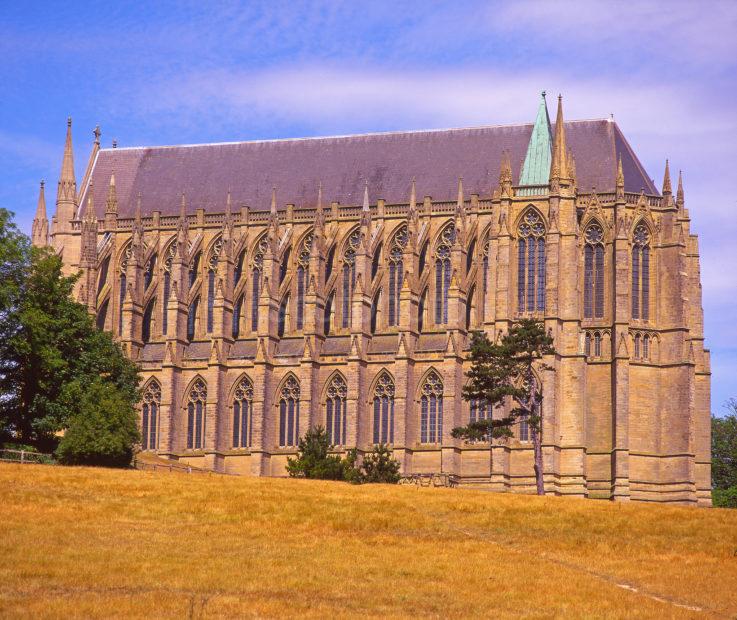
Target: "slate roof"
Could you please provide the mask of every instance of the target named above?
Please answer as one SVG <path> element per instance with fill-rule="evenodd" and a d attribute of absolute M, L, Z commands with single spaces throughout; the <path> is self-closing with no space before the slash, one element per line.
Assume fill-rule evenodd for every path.
<path fill-rule="evenodd" d="M 322 182 L 325 205 L 334 200 L 347 205 L 361 205 L 365 180 L 368 184 L 371 203 L 382 197 L 388 204 L 408 202 L 412 177 L 416 178 L 418 196 L 430 195 L 435 201 L 456 200 L 458 176 L 462 176 L 466 194 L 477 193 L 483 198 L 489 196 L 497 184 L 503 150 L 509 150 L 516 182 L 528 147 L 533 124 L 454 129 L 381 133 L 360 135 L 195 145 L 102 149 L 97 155 L 91 176 L 94 186 L 94 201 L 97 217 L 103 217 L 110 174 L 115 172 L 119 217 L 133 217 L 136 197 L 141 192 L 143 215 L 159 210 L 163 215 L 178 215 L 182 192 L 186 193 L 189 213 L 201 208 L 214 212 L 223 212 L 227 189 L 231 189 L 234 210 L 245 204 L 255 210 L 269 210 L 272 187 L 276 187 L 279 207 L 291 202 L 296 208 L 316 206 L 318 182 Z M 576 159 L 579 190 L 588 191 L 594 186 L 600 191 L 614 191 L 617 157 L 622 156 L 626 191 L 659 194 L 615 121 L 605 119 L 566 122 L 567 142 Z M 79 204 L 86 204 L 86 186 Z"/>

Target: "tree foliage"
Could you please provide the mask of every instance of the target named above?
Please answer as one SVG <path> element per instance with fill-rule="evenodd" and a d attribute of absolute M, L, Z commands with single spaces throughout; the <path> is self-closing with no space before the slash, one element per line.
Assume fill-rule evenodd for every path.
<path fill-rule="evenodd" d="M 291 477 L 301 477 L 315 479 L 344 480 L 344 461 L 338 456 L 328 454 L 333 447 L 330 445 L 328 436 L 324 428 L 320 426 L 316 426 L 308 431 L 299 441 L 297 458 L 287 457 L 287 471 Z"/>
<path fill-rule="evenodd" d="M 130 404 L 129 413 L 138 399 L 139 376 L 137 366 L 127 359 L 110 334 L 97 330 L 85 306 L 74 301 L 72 295 L 78 276 L 65 276 L 62 271 L 62 260 L 48 249 L 31 248 L 27 238 L 17 231 L 8 212 L 0 210 L 0 275 L 5 276 L 0 283 L 0 432 L 3 439 L 34 446 L 43 452 L 53 451 L 59 442 L 59 435 L 67 430 L 85 405 L 87 414 L 95 402 L 86 400 L 86 394 L 96 383 L 109 387 L 106 404 L 114 401 L 111 390 L 116 391 L 120 399 Z M 110 411 L 112 428 L 117 428 L 112 421 L 121 411 Z M 97 404 L 99 415 L 107 415 L 101 404 Z M 131 438 L 130 433 L 122 436 L 128 442 Z"/>
<path fill-rule="evenodd" d="M 381 443 L 375 446 L 373 451 L 364 456 L 359 472 L 359 483 L 381 483 L 396 484 L 400 478 L 400 465 L 398 461 L 392 457 L 392 452 L 386 444 Z"/>
<path fill-rule="evenodd" d="M 712 416 L 712 483 L 713 489 L 712 498 L 715 506 L 737 508 L 737 399 L 732 398 L 725 405 L 729 413 L 722 417 Z"/>
<path fill-rule="evenodd" d="M 529 424 L 535 455 L 535 468 L 538 493 L 543 494 L 542 474 L 541 419 L 542 388 L 535 377 L 534 369 L 545 370 L 551 368 L 542 361 L 544 357 L 555 354 L 552 336 L 546 333 L 543 324 L 533 319 L 523 319 L 514 323 L 498 342 L 491 342 L 485 332 L 474 332 L 472 336 L 470 361 L 471 367 L 467 374 L 470 380 L 463 390 L 463 399 L 489 405 L 494 409 L 502 409 L 509 401 L 513 404 L 504 415 L 470 422 L 467 426 L 457 427 L 451 432 L 454 437 L 474 441 L 512 437 L 512 427 L 523 419 Z"/>
<path fill-rule="evenodd" d="M 76 396 L 78 404 L 76 412 L 69 421 L 68 427 L 56 451 L 57 457 L 61 463 L 75 465 L 89 465 L 113 467 L 125 467 L 131 464 L 133 453 L 133 447 L 140 439 L 137 423 L 136 411 L 123 392 L 112 383 L 98 379 L 85 387 L 76 382 L 69 386 L 69 392 Z"/>

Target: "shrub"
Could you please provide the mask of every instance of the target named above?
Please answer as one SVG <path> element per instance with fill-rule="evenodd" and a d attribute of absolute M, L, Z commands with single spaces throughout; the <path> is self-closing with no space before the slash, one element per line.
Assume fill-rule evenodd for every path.
<path fill-rule="evenodd" d="M 357 465 L 357 449 L 350 450 L 345 460 L 345 479 L 353 484 L 374 483 L 383 483 L 396 484 L 400 478 L 399 470 L 401 465 L 392 457 L 390 449 L 383 443 L 375 446 L 372 452 L 365 455 L 361 464 Z"/>
<path fill-rule="evenodd" d="M 77 383 L 70 388 L 79 403 L 77 413 L 71 418 L 69 426 L 56 451 L 57 457 L 62 464 L 119 467 L 126 467 L 131 464 L 135 444 L 140 440 L 136 413 L 128 398 L 113 384 L 96 380 L 86 389 Z"/>
<path fill-rule="evenodd" d="M 296 458 L 287 458 L 287 471 L 291 477 L 301 477 L 313 479 L 344 480 L 345 462 L 338 456 L 328 454 L 332 447 L 329 442 L 326 432 L 320 425 L 307 431 L 304 437 L 300 439 L 298 446 L 298 454 Z"/>
<path fill-rule="evenodd" d="M 712 492 L 712 501 L 714 507 L 733 508 L 737 508 L 737 486 L 733 486 L 726 489 L 714 489 Z"/>

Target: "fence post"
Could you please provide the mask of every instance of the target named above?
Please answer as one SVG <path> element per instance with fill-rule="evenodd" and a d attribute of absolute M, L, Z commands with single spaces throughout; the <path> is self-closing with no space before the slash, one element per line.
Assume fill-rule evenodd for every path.
<path fill-rule="evenodd" d="M 24 462 L 24 450 L 21 450 L 21 456 L 20 463 L 23 464 Z"/>

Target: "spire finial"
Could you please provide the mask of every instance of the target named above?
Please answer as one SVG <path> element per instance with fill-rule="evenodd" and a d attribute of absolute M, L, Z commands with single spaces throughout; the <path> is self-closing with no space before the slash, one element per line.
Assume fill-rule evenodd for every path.
<path fill-rule="evenodd" d="M 57 197 L 57 201 L 74 201 L 76 198 L 76 182 L 74 170 L 74 164 L 72 140 L 72 120 L 70 116 L 67 120 L 67 127 L 64 151 L 61 171 L 59 183 L 59 189 Z"/>
<path fill-rule="evenodd" d="M 71 128 L 72 124 L 72 118 L 70 115 L 67 119 L 67 127 L 70 128 Z"/>
<path fill-rule="evenodd" d="M 685 203 L 684 198 L 684 194 L 682 178 L 682 171 L 679 170 L 678 185 L 677 190 L 676 203 L 680 211 L 683 209 Z"/>
<path fill-rule="evenodd" d="M 229 186 L 227 193 L 226 202 L 226 209 L 225 211 L 226 215 L 226 219 L 229 219 L 231 215 L 231 201 L 232 203 L 231 194 L 231 190 Z"/>
<path fill-rule="evenodd" d="M 94 138 L 94 143 L 98 145 L 100 144 L 101 131 L 99 125 L 97 125 L 93 131 Z"/>
<path fill-rule="evenodd" d="M 140 191 L 139 191 L 137 195 L 135 214 L 135 220 L 137 224 L 140 224 L 141 220 L 141 209 L 142 195 Z"/>
<path fill-rule="evenodd" d="M 368 181 L 365 181 L 364 191 L 363 202 L 363 210 L 364 212 L 368 212 L 370 210 L 369 206 L 368 185 Z"/>
<path fill-rule="evenodd" d="M 109 182 L 108 193 L 106 201 L 106 213 L 113 213 L 117 212 L 117 197 L 115 175 L 113 171 L 110 176 Z"/>
<path fill-rule="evenodd" d="M 277 211 L 276 192 L 276 187 L 274 186 L 272 187 L 272 191 L 271 202 L 270 211 L 272 215 L 276 215 Z"/>
<path fill-rule="evenodd" d="M 555 128 L 555 135 L 551 168 L 550 177 L 556 179 L 565 178 L 569 175 L 569 170 L 567 160 L 567 154 L 566 137 L 564 123 L 563 112 L 562 95 L 559 94 Z"/>
<path fill-rule="evenodd" d="M 48 243 L 48 223 L 45 199 L 44 180 L 40 180 L 40 187 L 36 213 L 32 225 L 32 242 L 35 247 L 45 247 Z"/>
<path fill-rule="evenodd" d="M 96 219 L 94 205 L 93 186 L 93 182 L 91 179 L 88 186 L 87 197 L 85 212 L 84 217 L 85 221 L 90 222 L 94 222 Z"/>
<path fill-rule="evenodd" d="M 45 195 L 45 189 L 44 191 L 45 184 L 44 180 L 41 180 L 40 183 L 39 195 L 38 199 L 36 215 L 35 219 L 40 220 L 46 220 L 47 218 L 46 212 Z"/>
<path fill-rule="evenodd" d="M 662 193 L 664 195 L 672 195 L 672 190 L 671 181 L 669 167 L 669 161 L 670 160 L 666 159 L 665 167 L 663 184 Z"/>
<path fill-rule="evenodd" d="M 457 204 L 458 208 L 462 208 L 464 204 L 463 181 L 463 177 L 459 175 L 458 179 L 458 183 Z"/>

